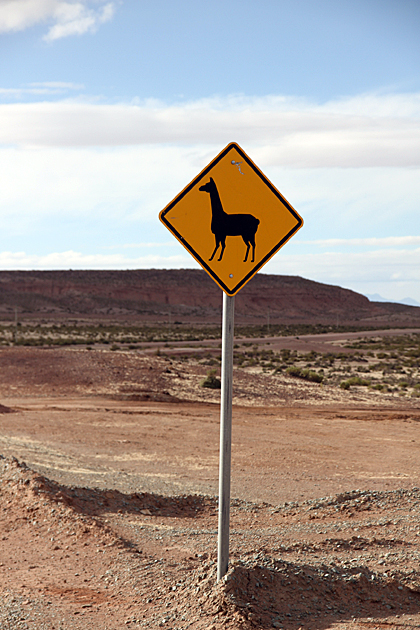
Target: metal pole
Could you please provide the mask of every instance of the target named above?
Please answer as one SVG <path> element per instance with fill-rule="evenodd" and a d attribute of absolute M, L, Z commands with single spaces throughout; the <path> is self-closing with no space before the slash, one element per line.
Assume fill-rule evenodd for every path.
<path fill-rule="evenodd" d="M 221 397 L 220 430 L 219 489 L 218 545 L 217 581 L 221 579 L 227 572 L 229 559 L 229 533 L 230 499 L 231 453 L 232 400 L 233 362 L 234 304 L 234 297 L 223 294 L 222 343 Z"/>

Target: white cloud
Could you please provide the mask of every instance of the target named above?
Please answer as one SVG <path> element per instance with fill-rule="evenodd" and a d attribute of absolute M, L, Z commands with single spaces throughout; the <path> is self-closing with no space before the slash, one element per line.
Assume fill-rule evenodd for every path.
<path fill-rule="evenodd" d="M 91 8 L 92 0 L 85 0 L 0 0 L 0 32 L 20 31 L 44 22 L 53 24 L 44 38 L 47 42 L 71 35 L 79 35 L 89 32 L 95 32 L 99 25 L 111 19 L 115 10 L 115 2 L 107 2 L 99 0 L 101 6 L 97 8 Z"/>
<path fill-rule="evenodd" d="M 16 31 L 23 30 L 47 19 L 53 15 L 57 0 L 0 0 L 0 32 Z"/>
<path fill-rule="evenodd" d="M 133 258 L 128 258 L 119 254 L 106 255 L 96 254 L 90 255 L 71 250 L 63 252 L 55 252 L 44 255 L 31 255 L 24 252 L 10 252 L 6 251 L 0 253 L 0 268 L 13 270 L 80 269 L 138 269 L 161 268 L 189 268 L 198 266 L 188 254 L 183 254 L 164 257 L 156 255 L 151 255 Z"/>
<path fill-rule="evenodd" d="M 81 148 L 38 147 L 34 148 L 3 147 L 0 151 L 0 186 L 2 202 L 0 206 L 0 233 L 22 231 L 27 224 L 33 232 L 34 223 L 47 216 L 54 218 L 58 226 L 62 221 L 95 217 L 104 222 L 117 215 L 123 225 L 136 224 L 140 221 L 155 222 L 157 215 L 216 154 L 220 147 L 215 148 L 210 156 L 208 147 L 142 145 L 125 147 Z M 267 166 L 255 159 L 257 163 L 303 217 L 306 224 L 295 241 L 335 241 L 323 246 L 335 248 L 337 239 L 345 240 L 376 236 L 420 234 L 420 216 L 418 210 L 418 200 L 420 196 L 420 169 L 387 168 L 367 169 L 289 169 Z M 124 242 L 130 243 L 142 239 L 129 234 Z M 311 245 L 302 244 L 307 250 Z"/>
<path fill-rule="evenodd" d="M 107 246 L 103 248 L 106 249 L 113 250 L 118 249 L 134 249 L 153 248 L 153 249 L 157 248 L 177 247 L 177 241 L 173 240 L 174 241 L 160 243 L 154 242 L 127 243 L 127 244 Z"/>
<path fill-rule="evenodd" d="M 89 9 L 86 4 L 79 2 L 70 3 L 68 2 L 58 2 L 54 14 L 54 18 L 56 22 L 50 29 L 48 33 L 44 38 L 47 42 L 73 35 L 81 35 L 88 32 L 94 33 L 101 24 L 112 19 L 114 12 L 114 3 L 108 3 L 98 10 Z"/>
<path fill-rule="evenodd" d="M 85 86 L 82 84 L 77 84 L 70 82 L 66 82 L 53 81 L 49 82 L 33 82 L 28 85 L 34 88 L 47 88 L 54 89 L 75 90 L 79 90 L 84 89 Z"/>
<path fill-rule="evenodd" d="M 115 146 L 165 144 L 175 144 L 187 146 L 206 146 L 210 155 L 233 139 L 253 151 L 254 159 L 265 166 L 286 166 L 296 168 L 329 167 L 405 167 L 420 165 L 420 94 L 406 95 L 372 95 L 367 116 L 359 111 L 368 95 L 319 105 L 281 97 L 212 99 L 173 105 L 152 103 L 136 104 L 102 104 L 78 101 L 71 101 L 5 104 L 0 106 L 0 143 L 16 145 L 49 146 Z"/>
<path fill-rule="evenodd" d="M 33 229 L 34 223 L 46 217 L 56 217 L 57 229 L 62 221 L 95 217 L 99 221 L 106 222 L 111 217 L 119 217 L 122 223 L 157 220 L 157 214 L 179 191 L 196 173 L 195 163 L 197 152 L 192 150 L 186 152 L 175 147 L 163 147 L 152 146 L 97 149 L 91 148 L 64 149 L 56 148 L 35 148 L 31 149 L 7 148 L 0 149 L 0 187 L 1 193 L 0 216 L 0 239 L 2 230 L 20 230 L 29 222 Z M 128 241 L 134 241 L 131 234 Z"/>
<path fill-rule="evenodd" d="M 0 95 L 5 96 L 13 97 L 16 99 L 21 99 L 28 95 L 57 95 L 62 95 L 70 90 L 77 91 L 84 89 L 84 85 L 65 82 L 38 82 L 28 84 L 28 86 L 17 88 L 0 88 Z"/>
<path fill-rule="evenodd" d="M 334 101 L 330 102 L 325 106 L 320 106 L 320 111 L 334 112 L 339 114 L 356 115 L 364 117 L 384 118 L 395 117 L 419 117 L 420 111 L 420 94 L 392 93 L 376 92 L 374 93 L 367 93 L 346 98 L 341 98 Z"/>
<path fill-rule="evenodd" d="M 318 245 L 322 247 L 347 246 L 359 246 L 382 247 L 408 246 L 413 245 L 420 245 L 420 236 L 400 236 L 402 237 L 362 238 L 340 239 L 323 239 L 308 241 L 299 240 L 299 243 L 306 245 Z"/>
<path fill-rule="evenodd" d="M 420 300 L 420 248 L 413 250 L 399 249 L 373 250 L 365 252 L 333 252 L 294 254 L 288 254 L 287 246 L 264 267 L 264 272 L 270 273 L 301 276 L 329 284 L 347 287 L 365 293 L 381 292 L 393 299 L 401 299 L 408 296 Z"/>

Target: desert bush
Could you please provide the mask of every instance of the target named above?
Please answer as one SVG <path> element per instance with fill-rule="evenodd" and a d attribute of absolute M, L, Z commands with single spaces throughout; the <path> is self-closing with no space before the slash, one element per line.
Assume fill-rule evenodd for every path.
<path fill-rule="evenodd" d="M 204 387 L 214 389 L 219 389 L 221 388 L 221 384 L 220 380 L 216 377 L 216 370 L 212 369 L 214 370 L 209 370 L 205 379 L 201 382 L 201 386 Z"/>
<path fill-rule="evenodd" d="M 296 366 L 292 366 L 286 369 L 286 373 L 291 376 L 303 379 L 312 382 L 321 383 L 324 379 L 323 375 L 309 369 L 302 369 Z"/>
<path fill-rule="evenodd" d="M 301 377 L 302 369 L 296 366 L 292 366 L 288 368 L 287 367 L 286 373 L 291 376 L 297 377 Z"/>
<path fill-rule="evenodd" d="M 340 387 L 343 389 L 347 390 L 352 386 L 368 386 L 371 384 L 370 380 L 366 379 L 364 379 L 358 376 L 354 376 L 340 383 Z"/>
<path fill-rule="evenodd" d="M 211 357 L 209 358 L 205 358 L 207 359 L 203 360 L 203 364 L 206 365 L 210 366 L 213 365 L 218 365 L 219 361 L 215 358 Z"/>
<path fill-rule="evenodd" d="M 245 362 L 246 358 L 245 355 L 242 353 L 234 353 L 234 359 L 233 357 L 234 363 L 235 364 L 240 366 Z M 215 360 L 214 363 L 216 363 Z M 211 364 L 209 363 L 208 363 L 209 365 Z"/>
<path fill-rule="evenodd" d="M 318 372 L 312 371 L 313 370 L 304 369 L 301 373 L 301 378 L 302 378 L 311 382 L 321 383 L 324 379 L 324 376 Z"/>
<path fill-rule="evenodd" d="M 280 352 L 282 361 L 284 362 L 288 362 L 290 360 L 291 356 L 291 351 L 288 349 L 282 349 Z"/>

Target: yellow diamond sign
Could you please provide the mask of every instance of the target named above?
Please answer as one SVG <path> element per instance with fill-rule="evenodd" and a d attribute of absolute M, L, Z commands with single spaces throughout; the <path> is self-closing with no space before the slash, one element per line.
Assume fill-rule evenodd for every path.
<path fill-rule="evenodd" d="M 165 225 L 225 292 L 231 296 L 235 295 L 296 232 L 303 224 L 302 218 L 236 143 L 230 143 L 160 214 L 160 219 Z"/>

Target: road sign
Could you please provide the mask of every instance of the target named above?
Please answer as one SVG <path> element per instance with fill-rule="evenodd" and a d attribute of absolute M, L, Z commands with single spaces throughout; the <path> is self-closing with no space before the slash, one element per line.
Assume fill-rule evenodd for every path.
<path fill-rule="evenodd" d="M 236 143 L 230 143 L 160 214 L 160 219 L 165 225 L 208 273 L 228 296 L 234 296 L 297 231 L 304 223 L 297 212 Z"/>
<path fill-rule="evenodd" d="M 223 299 L 220 450 L 219 469 L 219 504 L 217 580 L 221 579 L 228 571 L 231 445 L 233 358 L 234 296 L 291 237 L 303 224 L 301 217 L 237 144 L 231 142 L 160 214 L 160 219 L 224 291 Z"/>

